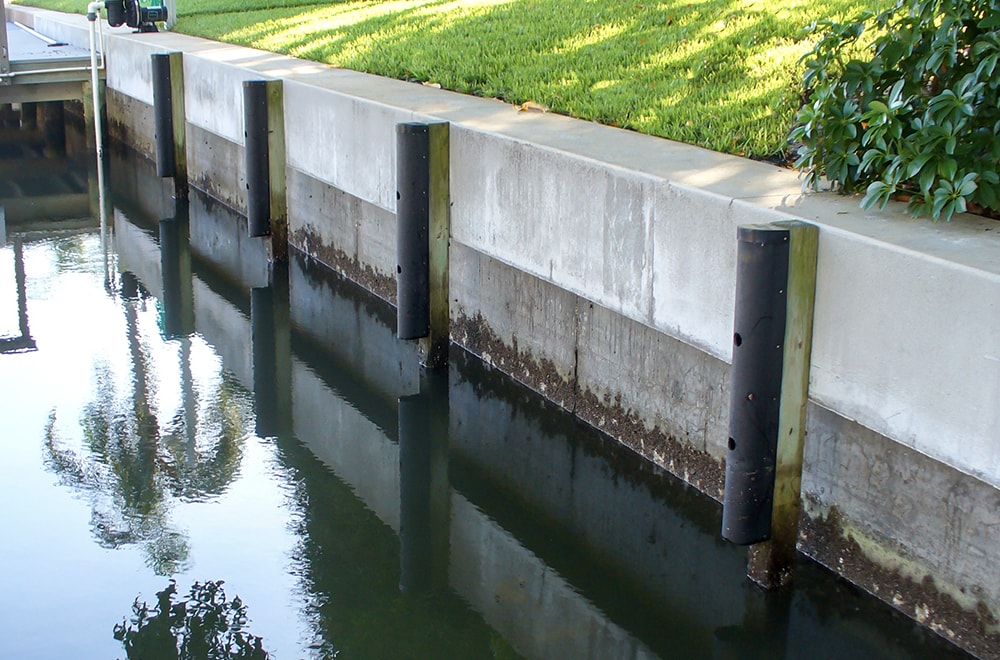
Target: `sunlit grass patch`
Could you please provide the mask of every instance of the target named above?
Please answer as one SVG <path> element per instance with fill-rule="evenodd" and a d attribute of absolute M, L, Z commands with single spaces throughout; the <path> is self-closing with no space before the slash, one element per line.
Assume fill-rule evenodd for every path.
<path fill-rule="evenodd" d="M 557 112 L 752 157 L 772 157 L 788 150 L 786 136 L 800 101 L 801 56 L 811 48 L 802 31 L 813 19 L 852 16 L 873 4 L 864 0 L 632 0 L 375 0 L 306 4 L 299 0 L 179 0 L 179 31 L 399 79 L 436 83 L 447 89 L 519 103 L 533 101 Z M 50 6 L 66 0 L 29 0 Z M 889 5 L 888 0 L 876 0 L 876 8 Z"/>

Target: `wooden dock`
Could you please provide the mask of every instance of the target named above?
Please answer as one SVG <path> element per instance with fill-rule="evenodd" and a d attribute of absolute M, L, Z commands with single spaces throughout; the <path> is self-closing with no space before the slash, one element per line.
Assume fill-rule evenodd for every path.
<path fill-rule="evenodd" d="M 0 35 L 0 104 L 59 101 L 84 98 L 90 78 L 90 54 L 88 49 L 59 42 L 35 31 L 29 27 L 15 21 L 7 21 L 5 5 L 0 0 L 0 18 L 5 28 Z"/>

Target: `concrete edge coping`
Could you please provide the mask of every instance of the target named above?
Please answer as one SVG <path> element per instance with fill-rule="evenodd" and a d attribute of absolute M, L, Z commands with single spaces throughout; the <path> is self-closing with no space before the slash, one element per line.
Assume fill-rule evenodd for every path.
<path fill-rule="evenodd" d="M 622 171 L 665 181 L 682 189 L 699 190 L 776 212 L 776 220 L 796 218 L 815 223 L 824 231 L 878 242 L 893 250 L 928 257 L 942 265 L 979 272 L 994 281 L 1000 281 L 1000 222 L 969 214 L 956 215 L 949 223 L 909 217 L 903 203 L 892 202 L 882 211 L 863 211 L 857 197 L 825 192 L 803 192 L 797 172 L 782 167 L 552 113 L 520 112 L 508 103 L 367 74 L 260 50 L 174 33 L 134 34 L 124 29 L 109 29 L 102 24 L 105 34 L 181 51 L 269 76 L 316 87 L 389 107 L 447 121 L 468 130 L 500 135 L 537 148 L 607 165 Z M 36 16 L 79 28 L 82 42 L 88 41 L 86 17 L 29 7 L 13 6 L 8 8 L 22 23 L 33 24 Z"/>

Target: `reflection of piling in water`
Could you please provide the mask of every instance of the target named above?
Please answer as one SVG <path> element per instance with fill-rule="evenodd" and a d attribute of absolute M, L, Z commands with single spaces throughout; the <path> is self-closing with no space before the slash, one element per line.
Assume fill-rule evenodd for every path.
<path fill-rule="evenodd" d="M 14 239 L 15 265 L 15 279 L 17 291 L 18 306 L 19 328 L 21 336 L 29 339 L 33 347 L 35 342 L 30 339 L 30 329 L 28 323 L 27 310 L 26 277 L 24 266 L 23 245 L 21 238 L 19 237 Z"/>
<path fill-rule="evenodd" d="M 796 657 L 794 653 L 789 654 L 789 636 L 792 632 L 793 626 L 791 609 L 792 595 L 790 591 L 785 590 L 761 594 L 751 590 L 744 590 L 744 602 L 743 617 L 740 624 L 720 626 L 713 631 L 711 658 L 723 659 L 730 658 L 734 660 L 747 657 L 749 649 L 753 649 L 753 657 L 772 658 Z"/>
<path fill-rule="evenodd" d="M 449 499 L 450 487 L 448 479 L 448 398 L 447 373 L 426 372 L 421 379 L 421 391 L 417 394 L 401 397 L 398 402 L 400 474 L 400 591 L 416 593 L 447 586 L 449 555 Z"/>
<path fill-rule="evenodd" d="M 37 346 L 30 334 L 27 312 L 26 279 L 24 264 L 22 237 L 18 236 L 13 239 L 15 282 L 18 313 L 19 335 L 15 337 L 6 337 L 0 338 L 0 352 L 5 353 L 9 352 L 30 351 L 36 350 Z M 4 235 L 4 210 L 0 205 L 0 246 L 7 240 Z"/>
<path fill-rule="evenodd" d="M 139 296 L 140 286 L 138 278 L 130 271 L 123 271 L 121 274 L 121 287 L 120 289 L 121 297 L 126 300 L 131 300 L 135 299 Z"/>
<path fill-rule="evenodd" d="M 190 239 L 190 226 L 186 200 L 178 200 L 175 217 L 159 221 L 159 231 L 161 262 L 163 317 L 163 332 L 166 339 L 179 339 L 181 353 L 180 357 L 181 379 L 187 448 L 186 457 L 190 466 L 196 462 L 194 449 L 197 421 L 197 403 L 191 370 L 191 336 L 195 331 L 194 299 Z"/>
<path fill-rule="evenodd" d="M 191 253 L 189 238 L 189 222 L 185 212 L 173 218 L 160 220 L 159 225 L 163 295 L 164 321 L 164 333 L 167 338 L 183 337 L 192 334 L 195 326 Z"/>
<path fill-rule="evenodd" d="M 256 434 L 260 437 L 282 437 L 290 435 L 292 427 L 291 400 L 291 338 L 287 263 L 272 263 L 269 286 L 252 288 L 250 294 L 253 370 L 253 383 L 256 417 Z"/>

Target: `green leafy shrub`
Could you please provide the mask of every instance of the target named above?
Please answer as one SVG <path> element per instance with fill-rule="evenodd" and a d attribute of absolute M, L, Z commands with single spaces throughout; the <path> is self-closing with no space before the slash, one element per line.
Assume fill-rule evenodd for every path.
<path fill-rule="evenodd" d="M 1000 0 L 900 0 L 895 8 L 877 15 L 867 12 L 851 23 L 817 22 L 809 28 L 822 34 L 813 50 L 804 57 L 806 69 L 803 80 L 807 97 L 789 137 L 801 145 L 796 166 L 805 169 L 805 186 L 817 186 L 824 176 L 843 192 L 864 192 L 863 208 L 883 208 L 891 197 L 908 198 L 910 213 L 949 220 L 954 213 L 966 211 L 970 203 L 992 212 L 1000 211 L 1000 13 Z M 875 35 L 863 43 L 866 32 Z"/>

